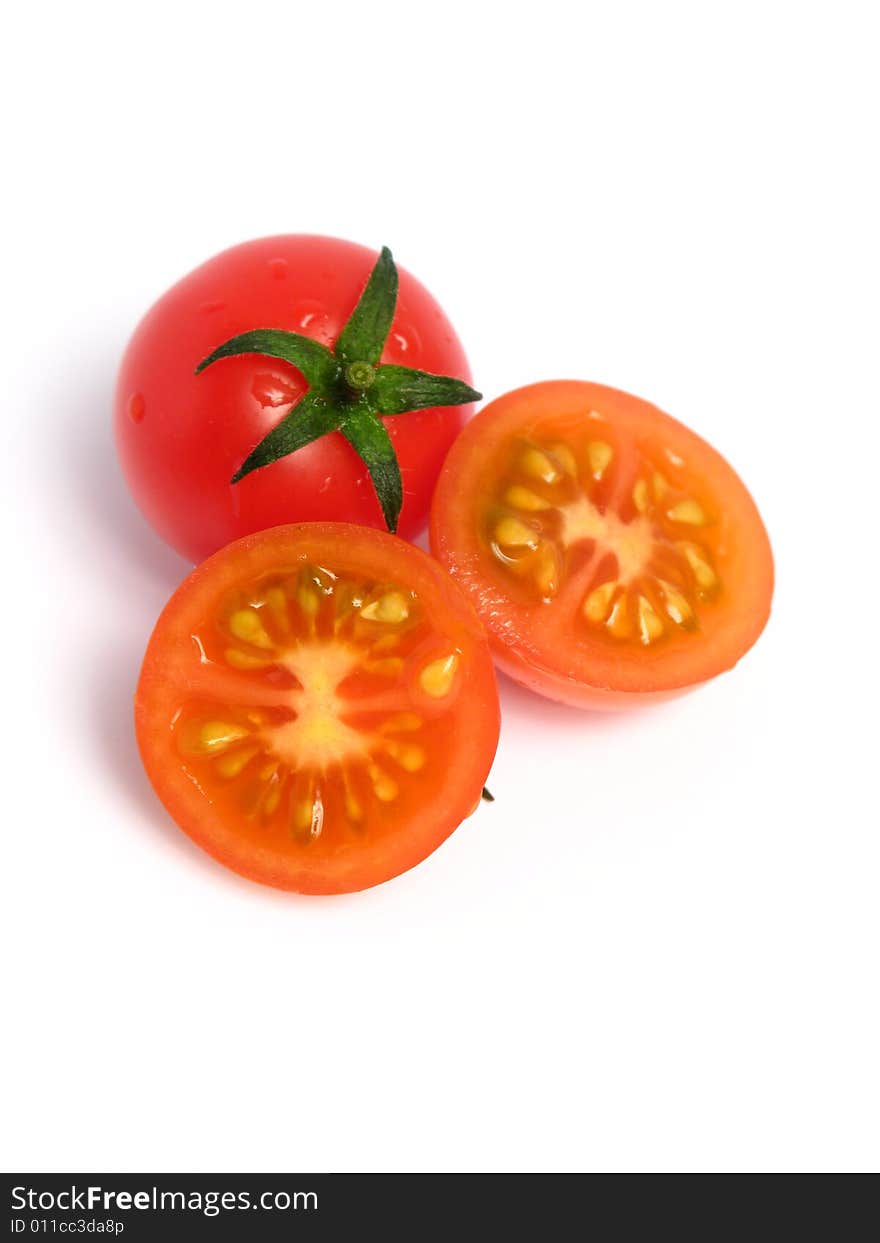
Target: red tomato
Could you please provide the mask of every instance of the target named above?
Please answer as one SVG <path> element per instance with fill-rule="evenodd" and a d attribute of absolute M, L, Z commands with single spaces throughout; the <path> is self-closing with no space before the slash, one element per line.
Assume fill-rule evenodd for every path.
<path fill-rule="evenodd" d="M 381 527 L 385 522 L 364 463 L 339 431 L 334 431 L 232 484 L 231 479 L 251 451 L 307 391 L 303 377 L 290 363 L 257 355 L 225 358 L 197 376 L 195 366 L 228 338 L 257 329 L 285 329 L 332 346 L 360 297 L 377 257 L 374 252 L 349 242 L 317 236 L 287 235 L 252 241 L 227 250 L 197 268 L 160 298 L 138 326 L 125 354 L 117 383 L 115 413 L 117 445 L 126 479 L 141 510 L 162 537 L 195 562 L 245 534 L 291 521 L 340 520 Z M 404 501 L 398 533 L 411 538 L 424 527 L 436 478 L 448 449 L 474 406 L 422 409 L 384 419 L 402 471 Z M 400 269 L 397 307 L 381 361 L 469 380 L 471 375 L 461 344 L 440 306 L 417 280 Z"/>
<path fill-rule="evenodd" d="M 220 862 L 255 881 L 305 893 L 339 893 L 376 885 L 415 865 L 441 844 L 477 804 L 497 746 L 500 718 L 494 671 L 484 631 L 465 597 L 435 560 L 398 538 L 367 528 L 335 524 L 306 524 L 269 529 L 228 546 L 197 568 L 169 600 L 148 645 L 135 700 L 136 733 L 145 768 L 157 793 L 179 826 Z"/>
<path fill-rule="evenodd" d="M 431 548 L 467 592 L 484 622 L 498 666 L 522 684 L 549 697 L 589 708 L 619 707 L 669 695 L 706 680 L 733 666 L 756 640 L 768 619 L 773 587 L 773 564 L 769 540 L 756 506 L 738 475 L 708 443 L 651 404 L 617 390 L 583 382 L 561 381 L 525 386 L 489 404 L 466 428 L 449 455 L 438 484 L 431 516 Z"/>

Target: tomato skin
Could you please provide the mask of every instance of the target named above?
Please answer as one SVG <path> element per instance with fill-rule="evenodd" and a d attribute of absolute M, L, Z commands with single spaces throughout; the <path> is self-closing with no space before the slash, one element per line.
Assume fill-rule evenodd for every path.
<path fill-rule="evenodd" d="M 328 523 L 288 525 L 249 535 L 218 552 L 197 567 L 172 596 L 158 620 L 146 651 L 135 698 L 135 726 L 142 762 L 155 791 L 180 828 L 217 861 L 249 879 L 281 889 L 307 894 L 332 894 L 352 892 L 377 885 L 416 865 L 434 851 L 476 807 L 497 747 L 501 720 L 495 675 L 483 628 L 465 596 L 432 557 L 396 537 L 370 528 Z M 455 723 L 450 752 L 438 768 L 415 775 L 418 803 L 402 830 L 382 836 L 381 810 L 378 827 L 367 823 L 365 835 L 324 847 L 323 840 L 298 853 L 285 849 L 286 841 L 250 834 L 224 812 L 210 790 L 204 791 L 184 772 L 171 728 L 203 665 L 195 654 L 194 637 L 212 615 L 217 599 L 231 588 L 279 565 L 295 565 L 306 561 L 332 565 L 339 571 L 363 571 L 416 589 L 434 626 L 461 652 L 462 677 L 453 709 Z M 225 671 L 215 683 L 219 706 L 238 675 Z"/>
<path fill-rule="evenodd" d="M 382 514 L 363 462 L 337 431 L 231 485 L 230 479 L 252 449 L 306 391 L 302 376 L 289 363 L 260 356 L 226 358 L 196 377 L 194 367 L 225 339 L 259 327 L 301 332 L 331 347 L 361 294 L 376 257 L 375 252 L 347 241 L 311 235 L 281 235 L 240 244 L 207 261 L 167 291 L 144 316 L 126 349 L 117 383 L 114 416 L 118 453 L 129 488 L 147 520 L 167 542 L 196 563 L 234 539 L 267 527 L 302 521 L 345 521 L 384 528 Z M 424 527 L 436 478 L 449 447 L 473 410 L 472 405 L 412 412 L 385 419 L 401 468 L 405 496 L 398 533 L 411 538 Z M 381 360 L 470 381 L 470 370 L 460 342 L 440 306 L 415 278 L 400 268 L 397 311 Z"/>
<path fill-rule="evenodd" d="M 775 573 L 770 543 L 757 507 L 737 474 L 713 447 L 678 421 L 642 399 L 602 385 L 566 380 L 541 382 L 512 391 L 491 402 L 469 423 L 451 450 L 438 481 L 432 508 L 430 534 L 432 551 L 468 593 L 486 627 L 497 667 L 521 685 L 550 699 L 591 710 L 620 709 L 671 698 L 731 668 L 759 637 L 769 617 Z M 569 638 L 553 647 L 544 641 L 537 615 L 513 598 L 498 577 L 478 533 L 477 514 L 509 438 L 544 420 L 580 421 L 590 409 L 607 412 L 610 421 L 635 442 L 665 444 L 680 449 L 709 484 L 724 511 L 727 587 L 724 603 L 705 624 L 703 635 L 670 648 L 634 653 Z"/>

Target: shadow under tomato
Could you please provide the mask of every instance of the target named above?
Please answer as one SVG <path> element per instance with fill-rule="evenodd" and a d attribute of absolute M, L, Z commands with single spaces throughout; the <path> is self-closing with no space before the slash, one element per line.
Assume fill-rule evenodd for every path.
<path fill-rule="evenodd" d="M 588 710 L 546 698 L 522 686 L 507 675 L 498 670 L 498 683 L 503 712 L 529 722 L 536 730 L 543 726 L 562 727 L 580 735 L 595 733 L 610 734 L 630 731 L 635 721 L 645 719 L 645 714 L 651 714 L 664 707 L 661 701 L 610 710 Z"/>
<path fill-rule="evenodd" d="M 91 668 L 87 669 L 84 693 L 88 694 L 91 710 L 91 733 L 96 745 L 96 752 L 103 769 L 119 785 L 138 814 L 139 822 L 154 830 L 175 853 L 185 854 L 193 863 L 207 866 L 209 862 L 198 849 L 176 826 L 154 793 L 140 761 L 133 725 L 133 696 L 142 654 L 138 643 L 122 641 L 117 635 L 115 647 L 108 646 L 106 640 L 100 645 Z"/>
<path fill-rule="evenodd" d="M 167 598 L 192 567 L 153 534 L 129 497 L 116 456 L 112 423 L 112 394 L 119 354 L 109 348 L 105 353 L 79 365 L 77 376 L 67 378 L 64 399 L 64 417 L 58 420 L 55 441 L 56 488 L 72 517 L 69 537 L 77 540 L 68 552 L 83 569 L 83 593 L 94 600 L 89 631 L 77 634 L 78 650 L 70 664 L 83 672 L 78 702 L 87 707 L 79 716 L 94 746 L 96 762 L 111 781 L 120 784 L 144 823 L 154 828 L 169 845 L 201 863 L 201 854 L 174 825 L 155 796 L 140 763 L 133 727 L 133 696 L 146 640 L 154 621 Z M 57 641 L 66 641 L 62 627 Z"/>
<path fill-rule="evenodd" d="M 118 357 L 109 353 L 85 370 L 86 377 L 80 391 L 73 385 L 65 390 L 65 417 L 59 421 L 56 444 L 59 451 L 59 489 L 68 495 L 75 512 L 88 523 L 95 564 L 109 573 L 124 571 L 126 576 L 136 573 L 155 579 L 164 586 L 168 595 L 192 568 L 191 564 L 171 549 L 153 532 L 129 495 L 116 454 L 113 429 L 113 393 Z"/>

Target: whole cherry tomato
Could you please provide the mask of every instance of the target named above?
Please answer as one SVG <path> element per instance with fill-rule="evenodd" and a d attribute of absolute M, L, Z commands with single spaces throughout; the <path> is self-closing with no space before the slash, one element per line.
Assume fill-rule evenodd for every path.
<path fill-rule="evenodd" d="M 196 562 L 245 534 L 293 521 L 334 520 L 388 528 L 413 537 L 425 524 L 436 478 L 446 454 L 479 396 L 469 386 L 470 372 L 461 344 L 440 306 L 415 278 L 396 268 L 386 248 L 378 255 L 357 244 L 321 236 L 287 235 L 257 240 L 231 248 L 201 265 L 162 296 L 137 327 L 122 361 L 115 399 L 116 438 L 123 470 L 136 502 L 160 536 Z"/>

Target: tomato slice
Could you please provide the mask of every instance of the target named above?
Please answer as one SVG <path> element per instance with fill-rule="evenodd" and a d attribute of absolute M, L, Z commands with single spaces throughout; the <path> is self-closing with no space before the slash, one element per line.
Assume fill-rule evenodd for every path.
<path fill-rule="evenodd" d="M 551 698 L 587 707 L 615 707 L 675 693 L 730 669 L 757 639 L 769 616 L 774 566 L 767 534 L 755 504 L 737 474 L 709 444 L 655 406 L 620 391 L 587 382 L 557 381 L 523 387 L 491 403 L 465 427 L 446 460 L 433 501 L 431 548 L 469 595 L 488 630 L 497 664 L 517 681 Z"/>
<path fill-rule="evenodd" d="M 484 632 L 468 601 L 435 561 L 394 536 L 349 524 L 305 524 L 277 527 L 246 537 L 222 550 L 197 568 L 175 593 L 159 619 L 146 652 L 135 701 L 137 737 L 145 768 L 159 797 L 181 828 L 220 862 L 257 881 L 306 894 L 355 891 L 384 881 L 422 861 L 476 807 L 498 743 L 499 710 L 493 665 Z"/>

